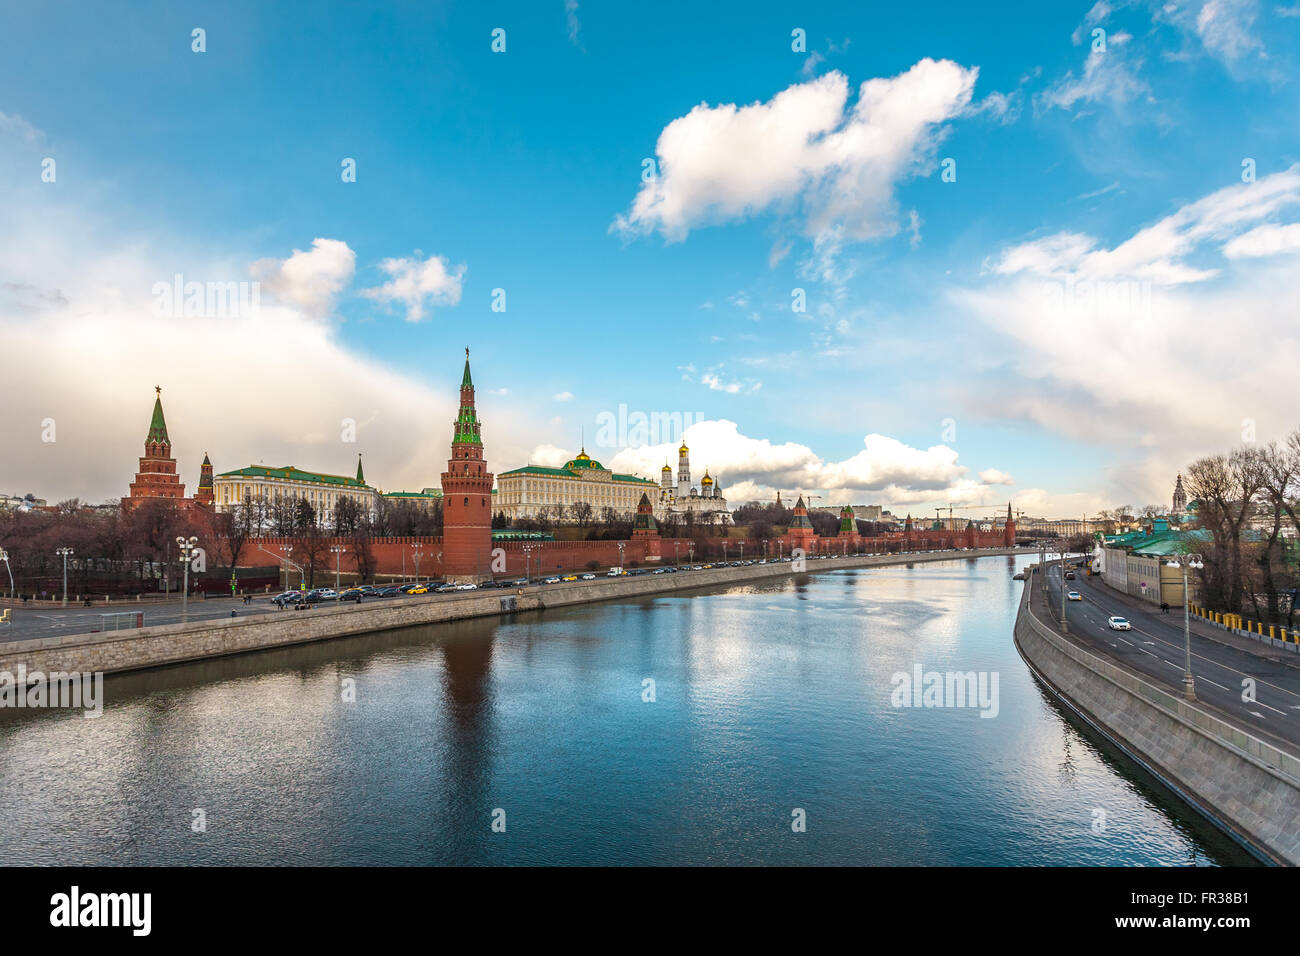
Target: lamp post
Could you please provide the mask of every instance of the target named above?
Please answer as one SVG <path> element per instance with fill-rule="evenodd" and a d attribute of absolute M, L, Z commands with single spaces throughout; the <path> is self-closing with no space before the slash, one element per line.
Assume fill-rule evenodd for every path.
<path fill-rule="evenodd" d="M 524 544 L 521 549 L 525 558 L 525 583 L 531 584 L 531 553 L 534 546 L 530 544 Z"/>
<path fill-rule="evenodd" d="M 680 557 L 679 552 L 680 544 L 678 541 L 674 541 L 674 567 L 679 566 L 680 562 Z"/>
<path fill-rule="evenodd" d="M 56 549 L 55 555 L 62 557 L 63 567 L 63 585 L 62 606 L 67 607 L 67 558 L 75 553 L 73 548 L 63 547 Z"/>
<path fill-rule="evenodd" d="M 0 547 L 0 561 L 5 563 L 9 578 L 10 584 L 10 591 L 9 595 L 12 600 L 14 596 L 15 589 L 8 551 Z"/>
<path fill-rule="evenodd" d="M 188 575 L 192 558 L 198 542 L 198 537 L 192 536 L 188 538 L 180 537 L 176 538 L 180 553 L 180 559 L 183 565 L 183 598 L 182 623 L 186 623 L 188 618 Z"/>
<path fill-rule="evenodd" d="M 689 563 L 693 564 L 693 560 L 694 542 L 691 542 L 688 546 L 688 557 Z"/>
<path fill-rule="evenodd" d="M 762 539 L 763 550 L 764 556 L 764 561 L 768 560 L 767 559 L 768 553 L 768 547 L 769 539 Z"/>
<path fill-rule="evenodd" d="M 1197 570 L 1204 568 L 1203 557 L 1200 553 L 1190 553 L 1183 556 L 1181 561 L 1176 557 L 1168 562 L 1167 566 L 1177 569 L 1181 567 L 1183 580 L 1184 629 L 1185 645 L 1185 671 L 1183 679 L 1185 700 L 1196 701 L 1194 678 L 1191 667 L 1190 624 L 1189 568 Z"/>
<path fill-rule="evenodd" d="M 1065 576 L 1066 570 L 1065 566 L 1066 554 L 1062 548 L 1059 558 L 1059 566 L 1061 593 L 1061 622 L 1062 632 L 1068 634 L 1068 622 L 1066 618 L 1066 580 Z"/>
<path fill-rule="evenodd" d="M 336 555 L 336 604 L 342 599 L 339 593 L 340 571 L 341 556 L 347 549 L 343 546 L 331 546 L 329 550 Z M 418 564 L 417 566 L 417 578 L 418 576 Z"/>
<path fill-rule="evenodd" d="M 419 569 L 420 559 L 423 553 L 418 544 L 412 546 L 413 555 L 415 566 L 415 574 L 416 582 L 419 583 Z"/>
<path fill-rule="evenodd" d="M 743 562 L 744 558 L 743 551 L 744 553 L 744 541 L 738 542 L 739 552 L 740 555 L 739 560 Z"/>
<path fill-rule="evenodd" d="M 623 567 L 624 551 L 625 546 L 623 542 L 621 541 L 617 543 L 619 555 L 619 565 L 620 571 Z"/>

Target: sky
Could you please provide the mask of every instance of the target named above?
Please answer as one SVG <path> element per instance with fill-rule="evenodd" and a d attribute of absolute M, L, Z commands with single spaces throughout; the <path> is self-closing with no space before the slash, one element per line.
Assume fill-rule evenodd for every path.
<path fill-rule="evenodd" d="M 850 502 L 921 514 L 950 505 L 975 516 L 1006 508 L 1057 518 L 1169 500 L 1176 472 L 1197 456 L 1280 437 L 1300 424 L 1292 398 L 1300 300 L 1300 3 L 1248 0 L 980 5 L 768 3 L 636 5 L 609 2 L 1 4 L 0 14 L 0 493 L 102 501 L 127 493 L 159 384 L 179 469 L 192 494 L 204 452 L 219 473 L 259 462 L 349 475 L 361 453 L 368 481 L 387 491 L 435 486 L 446 462 L 465 347 L 470 349 L 487 459 L 494 471 L 566 461 L 581 447 L 609 467 L 654 478 L 685 437 L 697 477 L 708 467 L 732 503 L 804 492 L 819 506 Z M 228 309 L 211 291 L 247 283 Z"/>

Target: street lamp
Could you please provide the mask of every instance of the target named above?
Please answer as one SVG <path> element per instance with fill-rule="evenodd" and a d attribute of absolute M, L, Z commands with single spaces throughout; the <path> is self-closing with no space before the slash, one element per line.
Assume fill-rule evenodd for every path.
<path fill-rule="evenodd" d="M 768 553 L 768 547 L 769 539 L 762 539 L 763 550 L 764 554 L 764 561 L 768 560 L 767 559 Z"/>
<path fill-rule="evenodd" d="M 412 549 L 415 566 L 415 574 L 416 582 L 419 583 L 419 563 L 423 553 L 419 545 L 412 545 Z"/>
<path fill-rule="evenodd" d="M 680 544 L 678 541 L 674 541 L 674 567 L 679 566 L 680 562 L 680 557 L 679 552 Z"/>
<path fill-rule="evenodd" d="M 336 555 L 336 604 L 342 599 L 339 593 L 340 565 L 341 559 L 341 554 L 348 550 L 343 546 L 331 546 L 329 550 Z M 418 576 L 418 562 L 417 564 L 417 578 Z"/>
<path fill-rule="evenodd" d="M 1190 701 L 1196 700 L 1194 678 L 1191 667 L 1190 624 L 1190 602 L 1188 569 L 1199 570 L 1204 567 L 1203 556 L 1198 553 L 1191 553 L 1183 556 L 1181 563 L 1176 557 L 1166 563 L 1168 567 L 1182 570 L 1183 584 L 1184 624 L 1185 650 L 1184 697 Z"/>
<path fill-rule="evenodd" d="M 1068 635 L 1068 622 L 1066 618 L 1066 603 L 1065 566 L 1066 554 L 1063 548 L 1060 553 L 1061 617 L 1062 632 Z"/>
<path fill-rule="evenodd" d="M 188 602 L 188 575 L 193 554 L 198 544 L 198 537 L 192 536 L 188 538 L 180 537 L 175 539 L 180 551 L 180 559 L 183 563 L 184 586 L 183 597 L 182 624 L 187 622 Z"/>
<path fill-rule="evenodd" d="M 534 546 L 530 544 L 523 544 L 521 549 L 525 557 L 525 584 L 531 584 L 531 553 Z"/>
<path fill-rule="evenodd" d="M 62 557 L 63 563 L 63 585 L 62 606 L 67 607 L 67 558 L 75 553 L 73 548 L 63 547 L 56 549 L 55 555 Z"/>
<path fill-rule="evenodd" d="M 690 563 L 693 564 L 693 560 L 694 542 L 691 542 L 688 546 L 688 558 Z"/>
<path fill-rule="evenodd" d="M 15 589 L 14 582 L 10 565 L 10 559 L 7 550 L 0 548 L 0 560 L 5 563 L 10 582 L 10 598 L 14 599 Z"/>
<path fill-rule="evenodd" d="M 624 553 L 625 544 L 621 541 L 617 543 L 619 555 L 619 565 L 620 571 L 623 567 Z"/>

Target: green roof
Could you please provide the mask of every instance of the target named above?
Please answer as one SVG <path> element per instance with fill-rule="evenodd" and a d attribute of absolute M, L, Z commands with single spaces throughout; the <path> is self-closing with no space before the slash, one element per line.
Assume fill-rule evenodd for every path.
<path fill-rule="evenodd" d="M 218 477 L 248 477 L 312 482 L 358 488 L 367 488 L 368 486 L 354 478 L 342 476 L 308 472 L 292 466 L 273 468 L 262 466 L 247 466 L 249 467 L 223 473 Z"/>
<path fill-rule="evenodd" d="M 398 491 L 383 493 L 383 497 L 388 498 L 413 498 L 417 499 L 432 498 L 440 498 L 444 495 L 441 490 L 433 489 L 426 489 L 419 492 Z"/>
<path fill-rule="evenodd" d="M 156 397 L 149 431 L 145 443 L 157 443 L 170 445 L 159 392 Z"/>
<path fill-rule="evenodd" d="M 497 478 L 519 475 L 532 475 L 578 479 L 584 477 L 567 468 L 555 468 L 542 466 L 528 465 L 513 470 L 498 474 Z M 611 472 L 611 481 L 639 483 L 658 486 L 655 482 L 636 476 Z"/>

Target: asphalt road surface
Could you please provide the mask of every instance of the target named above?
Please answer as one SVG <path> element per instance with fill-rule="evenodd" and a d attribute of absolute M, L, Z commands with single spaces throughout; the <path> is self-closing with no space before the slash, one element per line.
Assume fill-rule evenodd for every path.
<path fill-rule="evenodd" d="M 1291 751 L 1300 753 L 1300 660 L 1295 664 L 1223 644 L 1192 632 L 1192 671 L 1198 700 L 1249 731 Z M 1185 647 L 1182 608 L 1171 608 L 1169 614 L 1144 609 L 1135 599 L 1116 593 L 1099 580 L 1079 573 L 1075 580 L 1066 580 L 1066 589 L 1077 591 L 1083 600 L 1066 602 L 1070 635 L 1084 646 L 1117 660 L 1151 678 L 1181 696 L 1185 666 Z M 1061 596 L 1059 567 L 1049 567 L 1049 592 L 1054 614 L 1059 616 Z M 1125 616 L 1133 627 L 1130 631 L 1110 630 L 1106 621 L 1111 615 Z M 1254 680 L 1254 700 L 1243 700 L 1247 679 Z"/>

